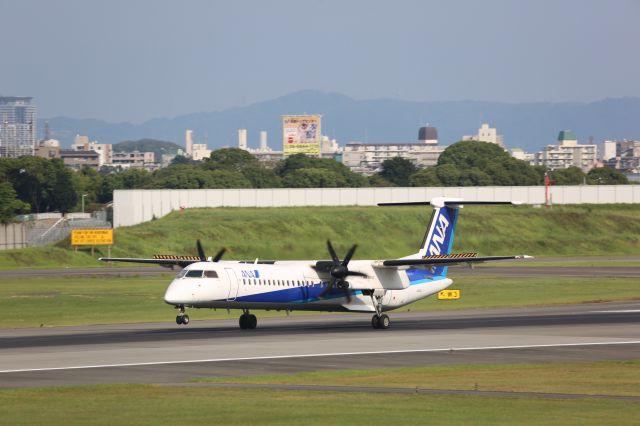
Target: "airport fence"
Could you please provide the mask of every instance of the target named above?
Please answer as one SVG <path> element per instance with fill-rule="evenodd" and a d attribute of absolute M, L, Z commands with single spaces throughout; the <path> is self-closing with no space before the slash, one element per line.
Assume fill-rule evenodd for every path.
<path fill-rule="evenodd" d="M 118 190 L 114 191 L 113 214 L 113 227 L 130 226 L 162 217 L 173 211 L 188 208 L 217 207 L 266 207 L 311 206 L 371 206 L 384 202 L 427 201 L 440 196 L 460 198 L 470 201 L 477 200 L 497 201 L 502 200 L 517 200 L 527 204 L 536 205 L 545 204 L 545 186 L 488 186 L 486 187 L 448 187 L 426 188 L 403 187 L 383 188 L 319 188 L 297 189 L 284 188 L 272 189 L 238 189 Z M 578 186 L 553 186 L 550 190 L 550 197 L 553 204 L 585 204 L 640 203 L 640 185 L 582 185 Z"/>

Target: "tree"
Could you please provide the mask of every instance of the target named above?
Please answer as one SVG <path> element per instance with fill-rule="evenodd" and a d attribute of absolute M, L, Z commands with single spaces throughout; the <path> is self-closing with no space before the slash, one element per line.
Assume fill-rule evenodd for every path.
<path fill-rule="evenodd" d="M 628 184 L 629 182 L 628 178 L 624 174 L 619 171 L 615 169 L 603 167 L 601 168 L 596 168 L 592 169 L 587 173 L 586 178 L 588 183 L 592 185 L 596 185 L 600 184 L 605 185 Z"/>
<path fill-rule="evenodd" d="M 149 184 L 152 188 L 165 189 L 198 189 L 215 187 L 209 171 L 203 170 L 199 167 L 191 165 L 174 165 L 155 171 Z"/>
<path fill-rule="evenodd" d="M 221 169 L 241 171 L 248 167 L 259 167 L 259 162 L 256 157 L 247 151 L 237 148 L 223 148 L 213 151 L 210 155 L 209 159 L 206 159 L 203 165 L 204 168 L 214 170 Z"/>
<path fill-rule="evenodd" d="M 342 187 L 363 187 L 368 185 L 368 180 L 363 176 L 353 172 L 343 164 L 338 162 L 333 159 L 323 159 L 315 157 L 309 157 L 303 154 L 295 154 L 278 163 L 274 170 L 276 174 L 284 179 L 289 175 L 300 169 L 324 169 L 332 172 L 342 177 L 336 183 Z"/>
<path fill-rule="evenodd" d="M 193 163 L 193 162 L 190 158 L 183 155 L 176 155 L 171 161 L 170 165 L 177 165 L 186 164 L 188 165 Z"/>
<path fill-rule="evenodd" d="M 410 186 L 419 187 L 437 187 L 442 185 L 437 175 L 437 171 L 436 167 L 427 167 L 419 170 L 415 173 L 410 176 Z"/>
<path fill-rule="evenodd" d="M 0 223 L 7 223 L 11 221 L 16 214 L 25 213 L 29 211 L 29 205 L 18 199 L 15 191 L 9 182 L 2 182 L 0 185 Z"/>
<path fill-rule="evenodd" d="M 331 170 L 316 168 L 306 168 L 302 169 L 299 169 L 287 174 L 283 179 L 283 186 L 291 188 L 330 188 L 346 186 L 346 181 L 343 176 Z"/>
<path fill-rule="evenodd" d="M 251 183 L 242 173 L 231 170 L 214 170 L 209 172 L 208 171 L 210 182 L 208 188 L 250 188 L 252 187 Z"/>
<path fill-rule="evenodd" d="M 416 166 L 409 160 L 399 157 L 395 157 L 384 161 L 381 166 L 382 169 L 379 173 L 382 178 L 398 186 L 409 186 L 409 179 L 411 175 L 417 171 Z"/>
<path fill-rule="evenodd" d="M 586 176 L 580 168 L 574 166 L 563 169 L 554 170 L 550 172 L 550 177 L 555 185 L 576 185 L 583 184 L 585 180 Z"/>
<path fill-rule="evenodd" d="M 460 141 L 446 148 L 440 156 L 438 160 L 438 165 L 451 164 L 462 170 L 462 169 L 475 167 L 486 172 L 487 167 L 497 161 L 509 159 L 511 157 L 500 146 L 490 143 L 474 141 Z"/>
<path fill-rule="evenodd" d="M 242 175 L 251 183 L 251 187 L 256 188 L 278 188 L 282 187 L 282 180 L 272 169 L 268 169 L 259 165 L 258 167 L 249 167 L 242 170 Z"/>

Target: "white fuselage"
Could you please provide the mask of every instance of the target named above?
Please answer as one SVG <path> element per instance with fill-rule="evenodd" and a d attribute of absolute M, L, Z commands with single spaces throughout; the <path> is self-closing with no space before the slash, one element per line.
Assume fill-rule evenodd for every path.
<path fill-rule="evenodd" d="M 253 309 L 332 311 L 376 312 L 371 294 L 382 295 L 382 310 L 387 311 L 406 305 L 436 293 L 450 286 L 453 280 L 443 277 L 437 277 L 410 282 L 404 270 L 375 269 L 373 261 L 355 260 L 349 264 L 349 269 L 365 273 L 368 277 L 348 276 L 350 301 L 343 290 L 337 289 L 325 292 L 331 276 L 314 270 L 315 261 L 280 261 L 267 264 L 224 261 L 220 262 L 199 262 L 191 264 L 179 273 L 166 290 L 164 302 L 176 306 L 203 308 Z"/>

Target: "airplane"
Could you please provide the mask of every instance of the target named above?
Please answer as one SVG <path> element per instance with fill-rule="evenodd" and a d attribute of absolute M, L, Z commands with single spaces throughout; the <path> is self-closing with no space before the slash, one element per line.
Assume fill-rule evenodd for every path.
<path fill-rule="evenodd" d="M 186 325 L 190 322 L 185 308 L 207 308 L 242 309 L 239 323 L 240 329 L 256 329 L 258 319 L 249 310 L 317 311 L 373 313 L 371 324 L 374 329 L 387 329 L 390 325 L 390 319 L 386 312 L 399 308 L 437 293 L 452 285 L 453 280 L 447 276 L 448 266 L 491 261 L 532 258 L 528 255 L 490 256 L 481 257 L 474 253 L 451 253 L 459 211 L 465 205 L 478 205 L 521 204 L 509 201 L 465 201 L 455 198 L 438 197 L 426 202 L 380 203 L 379 206 L 418 205 L 431 205 L 433 210 L 418 252 L 398 259 L 376 260 L 352 260 L 358 245 L 353 245 L 341 261 L 329 240 L 327 244 L 330 260 L 257 260 L 221 261 L 226 249 L 221 250 L 213 257 L 207 257 L 198 239 L 197 244 L 198 256 L 155 255 L 152 259 L 130 258 L 99 258 L 107 262 L 133 262 L 183 268 L 166 289 L 164 301 L 179 310 L 176 320 L 177 325 Z"/>

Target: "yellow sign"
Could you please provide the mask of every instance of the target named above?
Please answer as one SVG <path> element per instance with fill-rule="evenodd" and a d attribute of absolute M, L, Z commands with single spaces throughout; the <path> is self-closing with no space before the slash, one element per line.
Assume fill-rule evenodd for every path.
<path fill-rule="evenodd" d="M 455 300 L 460 299 L 460 290 L 456 289 L 445 289 L 447 290 L 443 290 L 438 293 L 438 300 Z"/>
<path fill-rule="evenodd" d="M 283 151 L 285 156 L 301 153 L 311 156 L 320 156 L 321 132 L 321 116 L 317 115 L 305 115 L 303 116 L 283 116 Z"/>
<path fill-rule="evenodd" d="M 71 245 L 75 246 L 78 245 L 113 245 L 113 229 L 76 229 L 72 230 L 71 239 Z"/>

